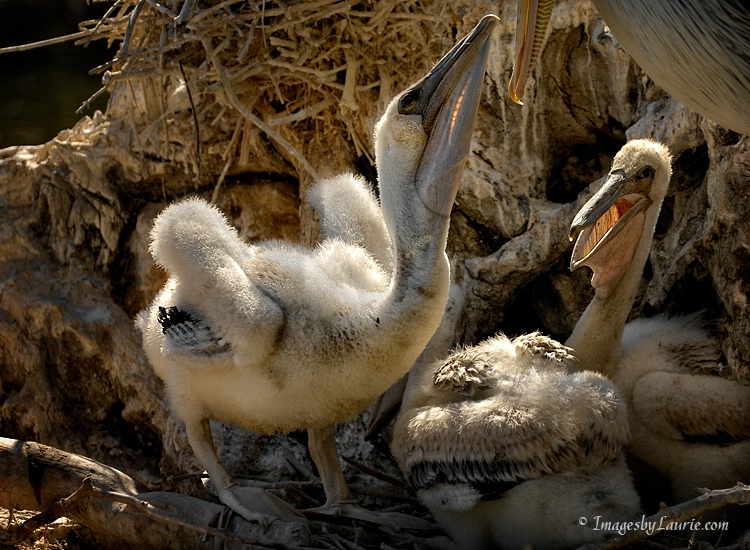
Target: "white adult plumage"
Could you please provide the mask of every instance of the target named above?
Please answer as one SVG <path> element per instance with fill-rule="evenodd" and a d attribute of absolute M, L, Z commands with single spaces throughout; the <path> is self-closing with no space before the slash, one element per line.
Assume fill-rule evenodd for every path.
<path fill-rule="evenodd" d="M 622 46 L 660 87 L 695 111 L 711 120 L 735 131 L 750 135 L 750 57 L 750 7 L 745 0 L 592 0 L 604 21 Z M 557 0 L 518 0 L 518 19 L 514 68 L 508 89 L 512 99 L 520 103 L 530 74 L 539 55 L 552 10 Z"/>

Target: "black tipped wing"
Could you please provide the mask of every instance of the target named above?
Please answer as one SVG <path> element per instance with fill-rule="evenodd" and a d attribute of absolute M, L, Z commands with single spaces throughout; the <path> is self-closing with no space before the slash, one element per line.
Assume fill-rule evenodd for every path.
<path fill-rule="evenodd" d="M 503 493 L 513 488 L 523 481 L 523 478 L 514 476 L 505 470 L 495 468 L 495 465 L 487 462 L 467 460 L 453 460 L 448 462 L 434 461 L 425 461 L 414 464 L 408 474 L 408 481 L 416 490 L 427 489 L 438 483 L 454 485 L 467 484 L 480 493 L 482 500 L 491 500 L 500 498 Z"/>
<path fill-rule="evenodd" d="M 164 333 L 172 346 L 183 352 L 206 356 L 224 353 L 230 350 L 230 345 L 215 334 L 211 327 L 196 315 L 173 306 L 166 308 L 159 305 L 157 319 L 161 326 Z"/>

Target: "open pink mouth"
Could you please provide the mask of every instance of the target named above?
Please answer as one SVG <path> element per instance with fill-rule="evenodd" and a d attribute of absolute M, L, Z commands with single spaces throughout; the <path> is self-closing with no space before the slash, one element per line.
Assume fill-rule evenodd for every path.
<path fill-rule="evenodd" d="M 625 198 L 619 198 L 607 211 L 604 215 L 597 219 L 590 231 L 580 253 L 581 258 L 587 257 L 596 246 L 617 223 L 636 203 Z"/>

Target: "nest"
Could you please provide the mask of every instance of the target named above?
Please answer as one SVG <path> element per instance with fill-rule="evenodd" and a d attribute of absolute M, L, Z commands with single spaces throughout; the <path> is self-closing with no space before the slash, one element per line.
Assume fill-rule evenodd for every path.
<path fill-rule="evenodd" d="M 226 0 L 222 2 L 117 0 L 101 20 L 81 23 L 93 38 L 122 43 L 114 59 L 92 71 L 102 73 L 105 87 L 111 94 L 107 115 L 113 120 L 127 120 L 135 143 L 133 149 L 183 163 L 194 171 L 220 169 L 221 177 L 233 171 L 285 172 L 278 162 L 257 160 L 277 154 L 296 176 L 315 178 L 324 161 L 341 154 L 342 143 L 350 159 L 365 158 L 373 164 L 371 137 L 373 124 L 391 97 L 426 71 L 454 43 L 459 34 L 446 1 L 390 0 L 371 1 L 323 0 L 282 2 Z"/>

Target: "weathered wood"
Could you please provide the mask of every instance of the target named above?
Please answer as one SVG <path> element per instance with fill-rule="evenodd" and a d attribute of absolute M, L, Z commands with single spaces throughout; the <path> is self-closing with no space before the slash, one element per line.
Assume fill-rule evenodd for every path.
<path fill-rule="evenodd" d="M 18 544 L 35 529 L 60 517 L 68 517 L 89 528 L 96 539 L 104 543 L 124 543 L 153 548 L 211 548 L 218 538 L 227 547 L 245 546 L 258 547 L 281 544 L 291 547 L 309 544 L 310 533 L 305 518 L 280 499 L 258 488 L 243 488 L 240 492 L 246 505 L 254 511 L 284 518 L 273 522 L 267 529 L 238 517 L 229 517 L 224 506 L 177 493 L 147 491 L 130 477 L 115 469 L 84 457 L 32 442 L 0 438 L 0 506 L 10 509 L 38 510 L 42 513 L 14 529 L 6 543 Z M 220 518 L 226 522 L 223 526 L 216 523 Z"/>

